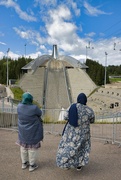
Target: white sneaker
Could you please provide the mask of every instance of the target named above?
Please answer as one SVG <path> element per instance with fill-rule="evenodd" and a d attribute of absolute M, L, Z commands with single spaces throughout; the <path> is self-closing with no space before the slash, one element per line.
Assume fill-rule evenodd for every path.
<path fill-rule="evenodd" d="M 38 165 L 34 164 L 35 165 L 29 165 L 29 171 L 31 172 L 38 168 Z"/>
<path fill-rule="evenodd" d="M 23 170 L 27 168 L 29 166 L 29 162 L 24 162 L 26 163 L 22 163 L 22 168 Z"/>
<path fill-rule="evenodd" d="M 64 167 L 63 170 L 69 170 L 71 168 L 67 167 Z"/>
<path fill-rule="evenodd" d="M 81 171 L 82 170 L 82 166 L 78 166 L 76 169 L 78 170 L 76 171 Z"/>

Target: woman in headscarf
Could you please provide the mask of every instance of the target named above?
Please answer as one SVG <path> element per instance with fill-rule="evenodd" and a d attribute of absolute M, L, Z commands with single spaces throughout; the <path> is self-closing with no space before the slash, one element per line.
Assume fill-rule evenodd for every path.
<path fill-rule="evenodd" d="M 78 95 L 77 99 L 77 103 L 72 104 L 67 110 L 65 116 L 65 120 L 68 120 L 66 125 L 62 134 L 62 137 L 60 142 L 58 148 L 56 159 L 57 166 L 64 169 L 76 168 L 78 171 L 82 169 L 82 166 L 84 166 L 88 164 L 89 160 L 89 156 L 91 148 L 90 133 L 90 123 L 94 123 L 95 117 L 94 113 L 92 109 L 86 105 L 87 101 L 87 98 L 85 94 L 83 93 L 82 93 Z"/>
<path fill-rule="evenodd" d="M 18 104 L 17 108 L 18 118 L 18 139 L 17 144 L 20 145 L 20 149 L 22 164 L 22 169 L 26 169 L 29 165 L 29 171 L 32 171 L 38 168 L 38 166 L 36 163 L 38 149 L 41 146 L 40 141 L 42 141 L 43 137 L 43 126 L 41 121 L 40 120 L 41 114 L 42 116 L 42 112 L 39 108 L 39 107 L 33 104 L 33 96 L 29 93 L 27 92 L 22 95 L 22 102 Z"/>

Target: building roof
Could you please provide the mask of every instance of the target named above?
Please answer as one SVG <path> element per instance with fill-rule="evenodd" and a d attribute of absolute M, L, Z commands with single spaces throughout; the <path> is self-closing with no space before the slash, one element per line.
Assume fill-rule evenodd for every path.
<path fill-rule="evenodd" d="M 57 60 L 64 61 L 68 63 L 68 67 L 70 63 L 70 67 L 75 67 L 75 68 L 77 67 L 83 69 L 85 69 L 89 67 L 87 66 L 76 59 L 70 56 L 60 55 L 58 55 L 57 49 L 57 45 L 53 45 L 53 51 L 52 55 L 43 55 L 39 57 L 38 57 L 23 67 L 22 66 L 22 70 L 35 70 L 37 67 L 42 66 L 46 66 L 46 62 L 50 61 L 51 60 L 55 60 L 55 59 Z"/>

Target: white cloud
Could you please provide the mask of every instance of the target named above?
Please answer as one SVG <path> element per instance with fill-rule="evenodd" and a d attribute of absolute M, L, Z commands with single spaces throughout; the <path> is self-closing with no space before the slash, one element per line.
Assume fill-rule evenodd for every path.
<path fill-rule="evenodd" d="M 95 32 L 91 32 L 87 34 L 84 34 L 89 37 L 92 37 L 96 35 L 96 33 Z"/>
<path fill-rule="evenodd" d="M 81 9 L 79 9 L 79 2 L 77 5 L 76 2 L 77 1 L 69 0 L 63 4 L 56 6 L 56 8 L 52 8 L 56 5 L 56 0 L 44 0 L 46 1 L 35 0 L 36 5 L 40 5 L 40 10 L 48 8 L 44 12 L 44 19 L 41 13 L 41 18 L 45 24 L 40 27 L 38 31 L 36 31 L 22 27 L 15 27 L 13 28 L 17 35 L 23 39 L 26 40 L 27 44 L 35 45 L 37 48 L 36 53 L 26 54 L 26 57 L 36 58 L 37 56 L 41 56 L 43 51 L 47 54 L 51 54 L 53 49 L 48 49 L 47 45 L 51 46 L 56 43 L 58 46 L 60 56 L 61 54 L 70 55 L 83 62 L 85 61 L 86 57 L 86 47 L 89 41 L 91 42 L 90 49 L 87 49 L 87 54 L 88 58 L 95 60 L 104 65 L 105 65 L 105 50 L 108 54 L 108 64 L 121 64 L 121 51 L 118 50 L 121 49 L 120 43 L 118 43 L 121 39 L 116 38 L 107 40 L 108 39 L 102 39 L 98 41 L 94 42 L 92 38 L 95 36 L 95 33 L 93 32 L 86 34 L 86 38 L 82 38 L 77 34 L 77 30 L 82 30 L 82 24 L 78 23 L 78 28 L 74 21 L 74 15 L 79 16 L 81 12 Z M 15 1 L 11 0 L 1 0 L 0 5 L 4 5 L 7 7 L 13 7 L 22 19 L 32 21 L 36 21 L 36 17 L 35 19 L 34 16 L 28 16 L 31 18 L 29 19 L 27 14 L 22 11 Z M 89 14 L 95 16 L 102 14 L 108 14 L 103 11 L 99 10 L 99 8 L 96 8 L 85 2 L 84 6 L 88 13 Z M 11 58 L 15 58 L 21 56 L 10 51 Z M 113 50 L 113 43 L 116 42 L 116 51 Z M 5 45 L 2 41 L 0 44 Z M 31 9 L 29 14 L 32 14 Z M 0 54 L 2 57 L 3 55 L 1 52 Z M 46 13 L 46 19 L 45 17 Z M 94 47 L 94 49 L 91 48 Z"/>
<path fill-rule="evenodd" d="M 20 18 L 24 20 L 29 22 L 32 21 L 36 21 L 36 18 L 33 16 L 27 14 L 26 12 L 22 11 L 18 4 L 12 0 L 1 0 L 0 3 L 0 5 L 3 5 L 7 7 L 8 8 L 12 7 L 13 8 L 14 8 L 16 12 L 19 16 Z"/>
<path fill-rule="evenodd" d="M 15 60 L 16 59 L 18 59 L 19 55 L 11 51 L 9 51 L 8 57 L 9 57 Z M 0 59 L 4 58 L 2 57 L 7 57 L 7 53 L 0 52 Z"/>
<path fill-rule="evenodd" d="M 84 2 L 84 6 L 86 10 L 86 13 L 89 15 L 93 16 L 97 16 L 101 14 L 109 14 L 111 13 L 107 13 L 98 9 L 98 8 L 92 6 L 88 3 L 85 1 Z"/>
<path fill-rule="evenodd" d="M 21 30 L 19 29 L 15 27 L 13 28 L 18 35 L 22 38 L 25 39 L 29 39 L 30 35 L 29 33 L 22 28 L 20 28 L 24 30 Z"/>
<path fill-rule="evenodd" d="M 19 56 L 20 55 L 13 52 L 11 50 L 8 55 L 10 58 L 14 59 L 18 59 Z"/>
<path fill-rule="evenodd" d="M 49 36 L 47 39 L 48 39 L 47 43 L 50 44 L 57 44 L 58 46 L 58 48 L 60 48 L 62 53 L 67 54 L 67 53 L 81 61 L 84 62 L 86 58 L 86 46 L 88 45 L 88 41 L 91 41 L 90 49 L 88 49 L 88 53 L 87 54 L 88 58 L 94 59 L 95 60 L 104 65 L 105 65 L 105 51 L 108 51 L 109 54 L 113 51 L 113 45 L 114 39 L 107 40 L 103 40 L 103 39 L 98 42 L 93 42 L 92 37 L 96 35 L 95 34 L 93 31 L 85 35 L 89 38 L 86 38 L 84 39 L 78 36 L 76 32 L 77 28 L 75 24 L 71 21 L 71 17 L 72 17 L 70 10 L 65 6 L 60 6 L 56 9 L 51 11 L 49 11 L 49 21 L 46 21 L 46 29 Z M 114 58 L 117 59 L 112 55 L 108 55 L 108 58 L 110 58 L 110 64 L 114 64 Z M 102 13 L 102 11 L 95 10 L 93 13 L 94 14 Z M 119 60 L 115 60 L 115 64 L 116 63 L 120 60 L 117 58 Z"/>
<path fill-rule="evenodd" d="M 19 29 L 15 27 L 13 28 L 18 35 L 23 39 L 25 39 L 29 41 L 29 43 L 36 45 L 37 46 L 41 46 L 39 45 L 44 43 L 44 38 L 41 37 L 39 33 L 40 32 L 29 30 L 27 30 L 22 27 L 19 28 Z"/>
<path fill-rule="evenodd" d="M 47 50 L 45 46 L 44 45 L 40 45 L 40 49 L 45 50 Z"/>
<path fill-rule="evenodd" d="M 55 0 L 44 0 L 42 1 L 38 0 L 34 0 L 35 5 L 37 6 L 39 3 L 40 6 L 43 5 L 49 6 L 54 5 L 56 5 L 57 1 Z"/>
<path fill-rule="evenodd" d="M 27 58 L 29 58 L 29 57 L 33 59 L 37 58 L 37 57 L 42 55 L 43 54 L 39 51 L 35 52 L 37 53 L 31 53 L 26 55 Z M 10 51 L 8 55 L 8 57 L 14 60 L 16 60 L 20 57 L 22 56 L 19 54 L 13 53 L 15 52 Z M 0 58 L 1 60 L 4 56 L 7 57 L 7 54 L 2 52 L 0 52 Z"/>
<path fill-rule="evenodd" d="M 48 24 L 47 27 L 48 33 L 51 37 L 52 38 L 66 42 L 64 41 L 73 41 L 70 39 L 74 38 L 72 36 L 74 32 L 75 28 L 76 29 L 75 25 L 74 25 L 70 23 L 62 22 L 58 21 L 54 21 L 56 22 L 53 22 L 53 24 Z"/>
<path fill-rule="evenodd" d="M 91 48 L 87 49 L 87 57 L 96 61 L 105 66 L 105 52 L 107 52 L 107 65 L 120 65 L 121 63 L 121 53 L 120 49 L 121 45 L 121 38 L 114 38 L 109 40 L 103 39 L 97 42 L 92 42 L 90 43 L 90 47 Z M 77 59 L 83 63 L 86 59 L 86 50 L 87 40 L 85 39 L 76 38 L 76 43 L 70 44 L 65 42 L 63 43 L 57 43 L 58 47 L 59 54 L 62 55 L 64 54 L 65 55 L 67 54 Z M 38 51 L 35 53 L 26 54 L 26 57 L 36 58 L 44 54 Z M 39 45 L 41 46 L 38 46 L 41 50 L 46 52 L 45 54 L 52 54 L 52 49 L 48 51 L 44 45 Z M 21 56 L 18 54 L 16 54 L 10 51 L 9 54 L 10 57 L 14 59 L 16 59 Z M 1 52 L 0 53 L 0 60 L 2 57 L 7 55 Z M 114 49 L 114 42 L 116 43 L 115 50 Z M 93 46 L 94 48 L 94 49 L 92 48 Z"/>
<path fill-rule="evenodd" d="M 63 20 L 61 19 L 66 20 L 70 20 L 71 18 L 71 13 L 69 9 L 68 10 L 67 6 L 64 5 L 60 5 L 60 7 L 59 5 L 57 9 L 53 9 L 49 11 L 50 17 L 52 20 L 59 20 L 57 19 Z"/>
<path fill-rule="evenodd" d="M 78 8 L 76 3 L 72 1 L 72 4 L 71 4 L 74 11 L 77 17 L 78 15 L 79 17 L 80 13 L 81 13 L 79 8 Z"/>
<path fill-rule="evenodd" d="M 106 51 L 108 55 L 107 56 L 107 65 L 120 65 L 121 63 L 121 53 L 120 49 L 121 43 L 120 45 L 121 38 L 113 38 L 111 39 L 103 39 L 99 41 L 95 42 L 91 42 L 90 47 L 91 48 L 87 49 L 87 56 L 89 58 L 99 62 L 101 64 L 105 66 L 105 53 Z M 86 49 L 87 48 L 83 49 L 83 54 L 85 54 L 86 56 Z M 117 50 L 114 50 L 114 41 L 116 44 L 115 49 Z M 93 46 L 94 48 L 94 49 L 92 48 Z"/>
<path fill-rule="evenodd" d="M 40 51 L 39 51 L 35 53 L 31 53 L 26 56 L 28 59 L 29 57 L 33 59 L 37 58 L 37 57 L 42 55 Z"/>
<path fill-rule="evenodd" d="M 75 32 L 77 28 L 74 23 L 71 22 L 71 13 L 69 9 L 65 6 L 59 6 L 58 9 L 49 11 L 49 21 L 46 21 L 46 29 L 49 36 L 48 39 L 48 43 L 52 43 L 55 42 L 60 44 L 64 44 L 64 43 L 68 44 L 68 46 L 73 43 L 74 39 L 74 38 L 76 35 L 76 33 Z"/>
<path fill-rule="evenodd" d="M 6 43 L 2 42 L 0 42 L 1 45 L 6 45 Z"/>

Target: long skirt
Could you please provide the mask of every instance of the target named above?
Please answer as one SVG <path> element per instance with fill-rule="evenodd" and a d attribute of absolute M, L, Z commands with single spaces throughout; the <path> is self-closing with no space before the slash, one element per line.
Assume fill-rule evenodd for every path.
<path fill-rule="evenodd" d="M 89 155 L 91 147 L 90 136 L 90 131 L 82 130 L 81 126 L 75 128 L 69 124 L 68 123 L 65 129 L 64 133 L 60 141 L 58 148 L 56 159 L 57 166 L 61 168 L 76 168 L 79 166 L 84 166 L 88 164 L 89 160 Z"/>

